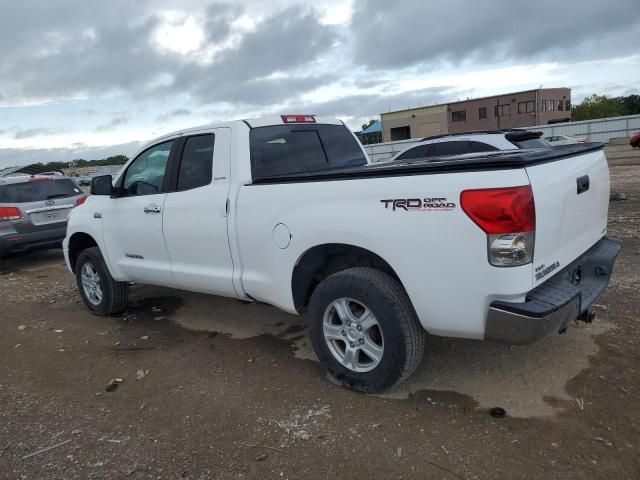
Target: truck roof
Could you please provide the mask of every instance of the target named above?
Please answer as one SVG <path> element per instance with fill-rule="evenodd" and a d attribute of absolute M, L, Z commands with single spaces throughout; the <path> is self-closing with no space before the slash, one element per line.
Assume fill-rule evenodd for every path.
<path fill-rule="evenodd" d="M 283 125 L 295 123 L 310 123 L 323 124 L 344 125 L 344 122 L 336 118 L 320 116 L 311 114 L 284 114 L 282 115 L 273 115 L 260 117 L 249 119 L 234 120 L 220 123 L 213 123 L 192 127 L 171 132 L 158 137 L 144 144 L 147 145 L 151 144 L 166 138 L 182 135 L 194 133 L 204 130 L 209 130 L 213 128 L 236 127 L 240 126 L 242 127 L 255 128 L 268 126 Z M 298 122 L 286 121 L 284 120 L 291 117 L 306 118 L 313 116 L 314 122 L 306 122 L 302 121 Z"/>

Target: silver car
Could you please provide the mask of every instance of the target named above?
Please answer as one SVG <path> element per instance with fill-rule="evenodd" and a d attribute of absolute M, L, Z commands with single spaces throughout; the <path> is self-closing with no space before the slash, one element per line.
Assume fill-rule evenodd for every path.
<path fill-rule="evenodd" d="M 85 202 L 86 196 L 73 179 L 60 175 L 37 175 L 35 176 L 20 176 L 0 178 L 0 270 L 3 266 L 4 258 L 14 253 L 59 247 L 66 234 L 67 218 L 70 211 Z"/>

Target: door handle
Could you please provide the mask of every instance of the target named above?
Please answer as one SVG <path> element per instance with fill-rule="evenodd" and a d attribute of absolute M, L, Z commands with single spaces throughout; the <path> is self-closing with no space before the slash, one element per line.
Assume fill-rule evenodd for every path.
<path fill-rule="evenodd" d="M 149 205 L 144 208 L 144 212 L 148 214 L 149 213 L 159 213 L 161 212 L 161 208 L 157 206 L 155 206 Z"/>

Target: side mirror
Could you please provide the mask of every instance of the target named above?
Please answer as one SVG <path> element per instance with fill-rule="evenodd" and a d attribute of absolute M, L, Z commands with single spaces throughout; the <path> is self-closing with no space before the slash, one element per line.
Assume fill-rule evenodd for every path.
<path fill-rule="evenodd" d="M 102 175 L 91 178 L 91 186 L 90 191 L 91 195 L 102 195 L 111 196 L 113 192 L 113 188 L 112 179 L 111 175 Z"/>

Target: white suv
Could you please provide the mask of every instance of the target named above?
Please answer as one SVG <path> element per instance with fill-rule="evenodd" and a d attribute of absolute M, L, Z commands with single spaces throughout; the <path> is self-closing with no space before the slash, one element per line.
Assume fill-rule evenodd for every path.
<path fill-rule="evenodd" d="M 514 129 L 510 130 L 495 130 L 471 132 L 456 134 L 449 134 L 424 138 L 414 145 L 394 156 L 391 160 L 404 160 L 418 158 L 435 157 L 504 150 L 540 148 L 551 147 L 550 143 L 541 138 L 542 132 Z"/>

